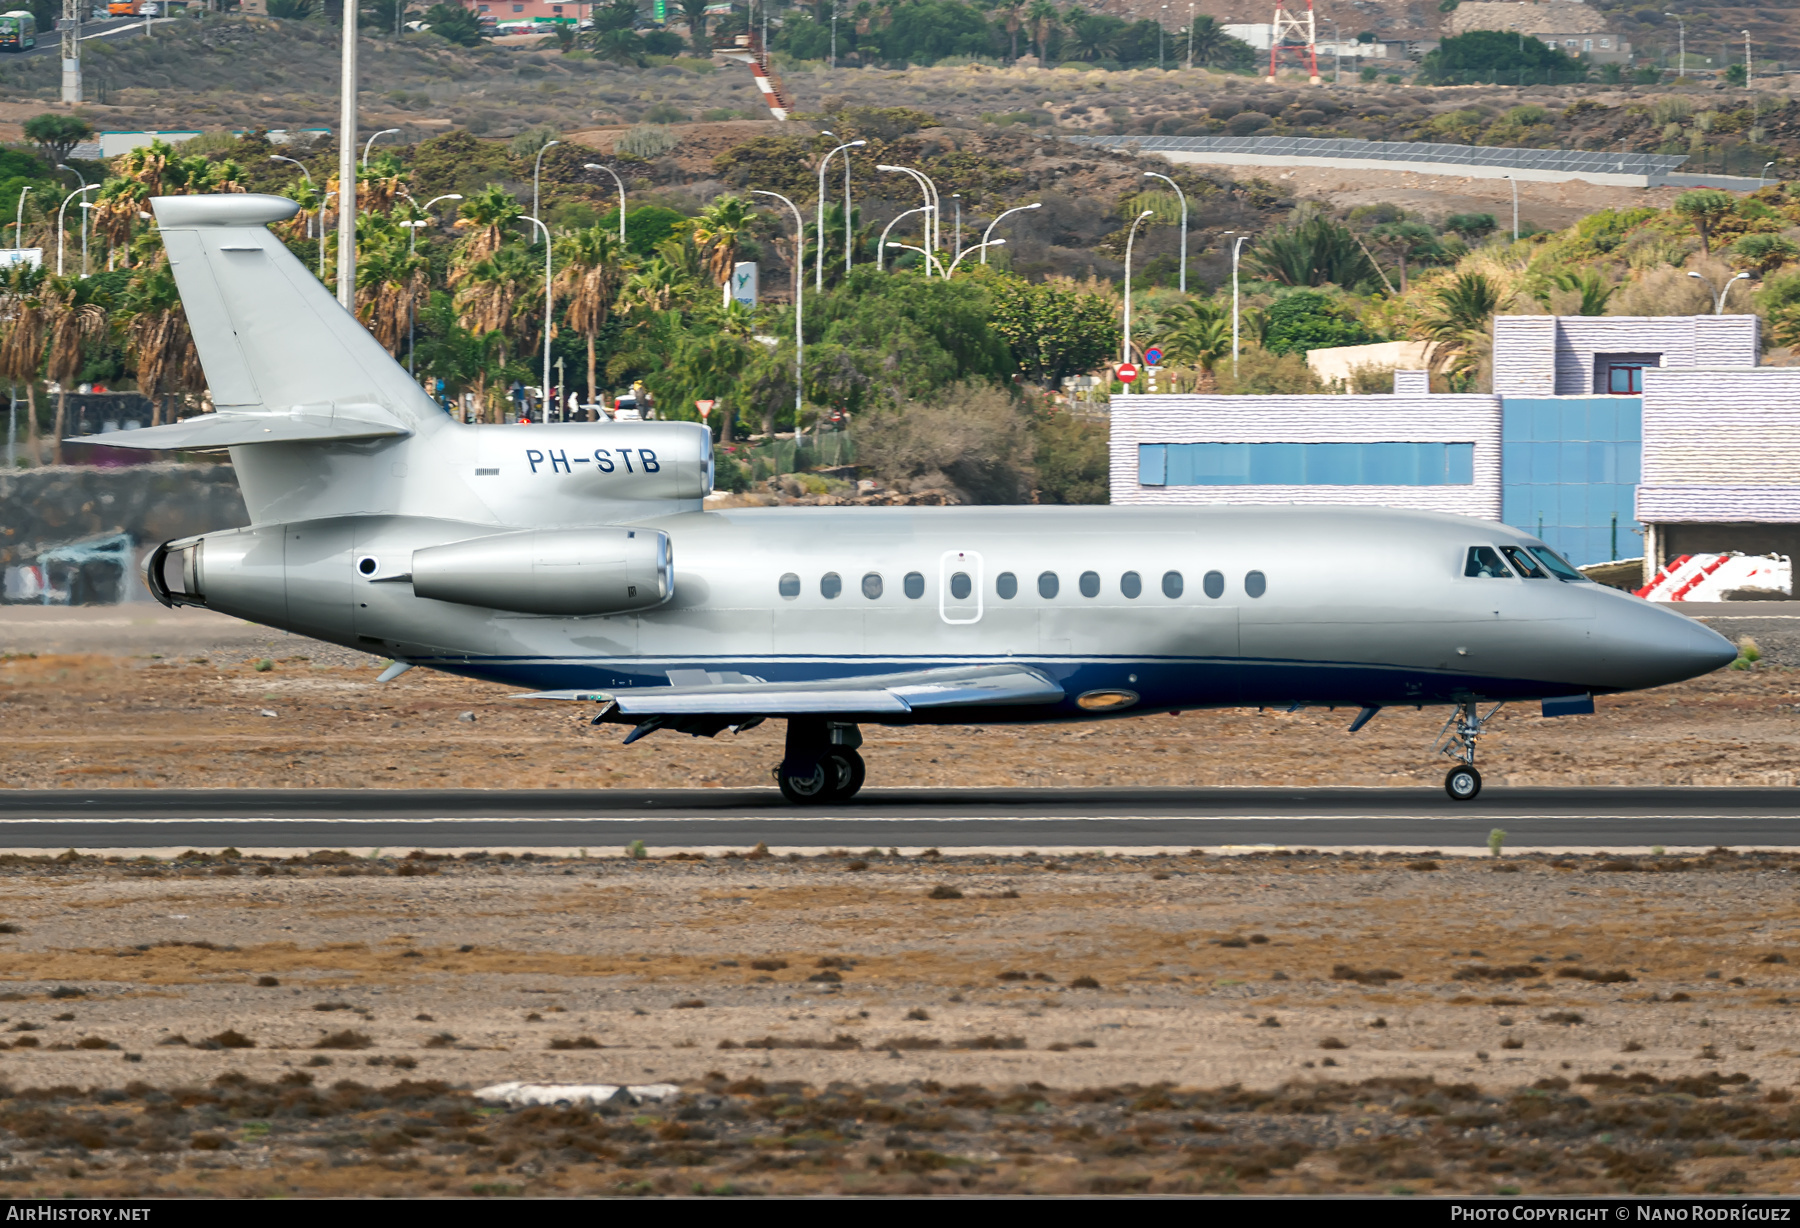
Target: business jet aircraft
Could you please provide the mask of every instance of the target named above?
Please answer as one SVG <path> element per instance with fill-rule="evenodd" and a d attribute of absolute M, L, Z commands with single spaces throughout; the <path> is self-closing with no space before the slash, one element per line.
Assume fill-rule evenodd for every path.
<path fill-rule="evenodd" d="M 197 605 L 390 658 L 384 682 L 417 665 L 599 705 L 593 722 L 629 725 L 628 744 L 660 729 L 709 737 L 779 718 L 788 722 L 778 785 L 795 803 L 847 801 L 864 782 L 859 725 L 1068 721 L 1205 707 L 1339 705 L 1357 708 L 1352 733 L 1387 705 L 1450 705 L 1440 749 L 1454 760 L 1445 788 L 1460 801 L 1480 792 L 1475 743 L 1500 702 L 1541 699 L 1547 716 L 1592 711 L 1592 695 L 1658 686 L 1709 672 L 1735 658 L 1731 644 L 1698 623 L 1589 582 L 1537 539 L 1498 524 L 1453 516 L 1356 507 L 701 509 L 713 482 L 709 433 L 702 425 L 667 422 L 478 427 L 451 420 L 266 228 L 298 208 L 281 197 L 241 194 L 158 198 L 153 203 L 217 412 L 105 439 L 110 446 L 230 450 L 252 525 L 165 543 L 146 558 L 146 583 L 165 606 Z"/>

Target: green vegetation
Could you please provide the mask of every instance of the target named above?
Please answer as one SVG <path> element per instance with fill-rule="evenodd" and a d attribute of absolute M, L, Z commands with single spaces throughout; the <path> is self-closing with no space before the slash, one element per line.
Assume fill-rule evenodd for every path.
<path fill-rule="evenodd" d="M 1533 83 L 1551 84 L 1583 80 L 1587 74 L 1586 65 L 1534 37 L 1522 37 L 1515 32 L 1478 30 L 1443 39 L 1437 49 L 1427 54 L 1420 67 L 1419 80 L 1426 84 Z"/>

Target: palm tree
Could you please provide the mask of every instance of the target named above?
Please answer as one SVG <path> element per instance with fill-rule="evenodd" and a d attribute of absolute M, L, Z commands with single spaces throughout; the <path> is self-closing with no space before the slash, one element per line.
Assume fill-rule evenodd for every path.
<path fill-rule="evenodd" d="M 506 367 L 512 342 L 534 296 L 541 273 L 528 249 L 518 245 L 502 246 L 483 259 L 462 266 L 454 301 L 458 324 L 476 337 L 498 337 L 498 368 Z M 485 407 L 488 370 L 477 381 L 478 399 Z"/>
<path fill-rule="evenodd" d="M 1349 229 L 1316 212 L 1289 226 L 1276 226 L 1266 233 L 1245 253 L 1243 264 L 1260 276 L 1294 286 L 1319 286 L 1331 282 L 1349 290 L 1378 276 L 1377 269 Z"/>
<path fill-rule="evenodd" d="M 1566 292 L 1578 292 L 1580 300 L 1575 314 L 1583 316 L 1603 316 L 1611 299 L 1618 289 L 1617 285 L 1607 281 L 1598 270 L 1590 269 L 1579 274 L 1566 270 L 1550 274 L 1550 281 L 1553 286 Z M 1540 302 L 1549 307 L 1549 293 L 1540 296 Z"/>
<path fill-rule="evenodd" d="M 1162 338 L 1164 351 L 1176 362 L 1195 366 L 1202 372 L 1195 391 L 1210 392 L 1214 389 L 1213 373 L 1217 363 L 1231 351 L 1232 333 L 1229 311 L 1207 300 L 1188 300 L 1161 314 L 1154 333 Z"/>
<path fill-rule="evenodd" d="M 501 248 L 507 227 L 524 213 L 522 205 L 499 185 L 492 185 L 473 195 L 460 206 L 455 227 L 469 231 L 459 257 L 459 271 L 453 274 L 451 280 L 453 284 L 460 278 L 462 269 L 491 257 Z"/>
<path fill-rule="evenodd" d="M 689 32 L 690 42 L 697 55 L 707 55 L 710 46 L 706 39 L 707 17 L 707 10 L 710 0 L 679 0 L 679 7 L 684 16 Z"/>
<path fill-rule="evenodd" d="M 20 263 L 7 268 L 0 283 L 0 318 L 5 319 L 4 332 L 0 334 L 0 374 L 10 382 L 25 385 L 28 405 L 28 445 L 34 465 L 42 463 L 35 392 L 42 366 L 46 327 L 42 286 L 48 275 L 41 269 Z"/>
<path fill-rule="evenodd" d="M 1487 337 L 1492 319 L 1500 304 L 1500 291 L 1484 273 L 1466 272 L 1458 275 L 1453 282 L 1434 292 L 1436 311 L 1425 320 L 1426 331 L 1435 344 L 1432 353 L 1432 365 L 1445 372 L 1454 385 L 1467 385 L 1474 375 L 1480 349 Z"/>
<path fill-rule="evenodd" d="M 705 208 L 696 219 L 692 233 L 694 245 L 701 250 L 707 274 L 723 288 L 723 300 L 730 299 L 730 280 L 735 267 L 737 252 L 742 239 L 756 217 L 752 207 L 744 198 L 723 194 Z"/>
<path fill-rule="evenodd" d="M 597 388 L 596 337 L 613 310 L 625 275 L 632 263 L 628 251 L 610 228 L 595 226 L 564 235 L 558 246 L 561 267 L 556 275 L 555 290 L 567 302 L 566 317 L 569 326 L 582 335 L 586 343 L 588 398 L 595 398 Z"/>
<path fill-rule="evenodd" d="M 58 384 L 53 443 L 53 464 L 63 464 L 62 441 L 66 425 L 66 402 L 69 385 L 78 379 L 84 364 L 84 343 L 105 331 L 107 320 L 105 309 L 93 299 L 97 288 L 84 278 L 52 276 L 45 279 L 41 289 L 47 346 L 46 376 Z"/>
<path fill-rule="evenodd" d="M 384 348 L 396 356 L 407 338 L 409 327 L 428 294 L 428 257 L 410 250 L 407 232 L 386 215 L 365 214 L 358 217 L 355 314 Z"/>
<path fill-rule="evenodd" d="M 1001 0 L 994 8 L 1010 38 L 1010 46 L 1009 61 L 1016 61 L 1018 57 L 1017 47 L 1019 33 L 1024 24 L 1027 5 L 1024 0 Z"/>
<path fill-rule="evenodd" d="M 1065 20 L 1077 58 L 1088 61 L 1099 60 L 1115 47 L 1115 27 L 1103 16 L 1088 14 L 1078 9 L 1072 9 Z"/>
<path fill-rule="evenodd" d="M 1038 58 L 1041 66 L 1046 56 L 1046 43 L 1049 36 L 1059 25 L 1060 17 L 1053 0 L 1033 0 L 1024 16 L 1025 22 L 1030 26 L 1037 49 Z"/>
<path fill-rule="evenodd" d="M 197 354 L 175 280 L 165 259 L 144 264 L 127 289 L 126 344 L 140 392 L 152 402 L 152 425 L 174 418 L 172 412 L 165 413 L 165 401 L 173 391 L 195 389 L 200 383 Z"/>

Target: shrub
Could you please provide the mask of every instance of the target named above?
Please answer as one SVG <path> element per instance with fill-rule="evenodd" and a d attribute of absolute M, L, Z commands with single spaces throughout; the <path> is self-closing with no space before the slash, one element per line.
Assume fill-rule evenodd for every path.
<path fill-rule="evenodd" d="M 666 128 L 650 124 L 639 124 L 621 135 L 615 142 L 615 152 L 643 159 L 650 159 L 662 156 L 675 148 L 680 140 Z"/>

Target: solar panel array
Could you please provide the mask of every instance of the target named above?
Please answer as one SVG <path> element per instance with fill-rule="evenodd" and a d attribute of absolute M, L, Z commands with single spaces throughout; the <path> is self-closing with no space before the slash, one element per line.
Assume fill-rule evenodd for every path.
<path fill-rule="evenodd" d="M 1472 165 L 1535 170 L 1645 175 L 1667 174 L 1688 160 L 1687 156 L 1604 151 L 1486 147 L 1424 142 L 1393 142 L 1335 138 L 1251 137 L 1100 136 L 1084 135 L 1066 137 L 1073 142 L 1121 149 L 1132 145 L 1146 152 L 1208 152 L 1290 157 Z"/>

